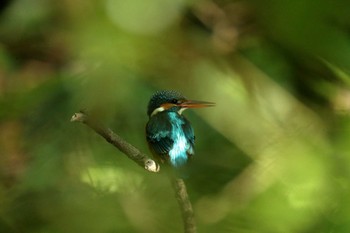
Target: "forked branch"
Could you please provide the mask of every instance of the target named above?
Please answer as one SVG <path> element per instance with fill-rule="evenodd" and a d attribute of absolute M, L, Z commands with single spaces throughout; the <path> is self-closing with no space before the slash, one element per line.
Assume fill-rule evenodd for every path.
<path fill-rule="evenodd" d="M 79 112 L 74 114 L 71 118 L 71 122 L 82 122 L 104 138 L 108 142 L 113 145 L 119 150 L 126 155 L 132 160 L 142 167 L 148 171 L 153 172 L 159 172 L 160 166 L 155 161 L 151 159 L 146 155 L 142 153 L 135 147 L 126 141 L 110 129 L 102 126 L 98 123 L 93 120 L 88 118 L 88 115 L 83 112 Z M 184 233 L 196 233 L 196 227 L 194 219 L 194 215 L 191 203 L 189 199 L 185 184 L 183 180 L 174 178 L 172 181 L 173 188 L 175 192 L 175 195 L 179 205 L 183 219 L 184 223 Z"/>

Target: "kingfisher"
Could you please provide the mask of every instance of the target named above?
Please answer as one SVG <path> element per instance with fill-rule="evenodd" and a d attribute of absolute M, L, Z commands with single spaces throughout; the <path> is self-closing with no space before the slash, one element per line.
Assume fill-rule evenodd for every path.
<path fill-rule="evenodd" d="M 210 102 L 191 100 L 186 99 L 183 95 L 176 91 L 168 90 L 162 90 L 153 94 L 149 102 L 147 113 L 149 117 L 146 127 L 146 137 L 149 147 L 157 162 L 169 164 L 176 168 L 181 167 L 186 164 L 191 156 L 194 155 L 194 148 L 195 138 L 193 129 L 189 121 L 182 114 L 187 108 L 198 108 L 214 106 L 214 103 Z"/>

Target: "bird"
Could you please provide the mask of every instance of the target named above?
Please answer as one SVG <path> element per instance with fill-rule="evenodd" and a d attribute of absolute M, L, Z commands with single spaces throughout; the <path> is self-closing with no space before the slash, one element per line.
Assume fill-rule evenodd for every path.
<path fill-rule="evenodd" d="M 203 101 L 189 100 L 184 97 L 181 93 L 173 90 L 162 90 L 154 93 L 151 97 L 148 104 L 147 113 L 149 119 L 146 125 L 146 140 L 155 160 L 161 164 L 167 164 L 175 168 L 179 168 L 184 166 L 194 154 L 194 148 L 195 138 L 194 131 L 188 119 L 182 114 L 186 109 L 193 108 L 211 107 L 215 105 L 215 103 Z"/>

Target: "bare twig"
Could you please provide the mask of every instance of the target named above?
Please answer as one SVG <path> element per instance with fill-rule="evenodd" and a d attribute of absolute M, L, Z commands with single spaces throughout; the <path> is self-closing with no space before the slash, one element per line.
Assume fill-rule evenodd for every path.
<path fill-rule="evenodd" d="M 135 147 L 116 134 L 110 129 L 102 127 L 97 123 L 89 119 L 87 115 L 82 112 L 78 112 L 73 115 L 70 122 L 81 122 L 85 124 L 91 128 L 97 133 L 107 140 L 106 141 L 110 143 L 126 155 L 132 160 L 142 167 L 151 172 L 157 172 L 160 170 L 160 166 L 153 160 L 146 155 L 142 153 Z"/>
<path fill-rule="evenodd" d="M 160 166 L 155 161 L 151 159 L 146 155 L 142 153 L 135 147 L 127 142 L 114 132 L 110 129 L 102 127 L 101 125 L 88 118 L 88 116 L 83 112 L 78 112 L 73 115 L 70 122 L 81 122 L 91 128 L 100 135 L 122 152 L 126 155 L 132 160 L 142 167 L 151 172 L 157 172 L 160 170 Z M 187 190 L 185 184 L 183 180 L 178 178 L 171 178 L 172 184 L 175 194 L 177 200 L 180 208 L 184 224 L 184 233 L 196 233 L 196 225 L 194 219 L 194 215 L 192 206 L 188 196 Z"/>
<path fill-rule="evenodd" d="M 172 178 L 172 183 L 176 198 L 180 207 L 183 220 L 184 224 L 184 232 L 187 233 L 193 233 L 197 232 L 196 228 L 196 224 L 195 222 L 193 209 L 190 201 L 188 195 L 187 191 L 186 186 L 183 179 L 177 178 Z"/>

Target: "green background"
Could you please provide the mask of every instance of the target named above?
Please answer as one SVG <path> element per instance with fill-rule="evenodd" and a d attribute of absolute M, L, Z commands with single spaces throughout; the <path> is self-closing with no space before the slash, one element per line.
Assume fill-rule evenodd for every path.
<path fill-rule="evenodd" d="M 194 210 L 199 232 L 260 233 L 350 233 L 350 75 L 350 2 L 346 0 L 325 0 L 313 1 L 291 0 L 230 1 L 170 0 L 73 0 L 6 0 L 0 6 L 0 232 L 13 233 L 21 232 L 48 233 L 181 232 L 183 227 L 179 210 L 170 183 L 164 174 L 152 174 L 142 169 L 86 126 L 68 121 L 75 112 L 84 109 L 142 151 L 149 154 L 144 135 L 144 128 L 147 121 L 146 108 L 150 97 L 155 90 L 168 89 L 178 90 L 190 99 L 216 102 L 216 107 L 196 110 L 188 110 L 184 113 L 193 125 L 196 135 L 196 154 L 190 166 L 190 175 L 186 182 Z"/>

